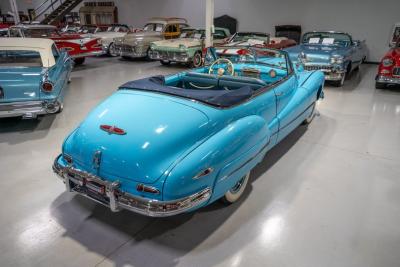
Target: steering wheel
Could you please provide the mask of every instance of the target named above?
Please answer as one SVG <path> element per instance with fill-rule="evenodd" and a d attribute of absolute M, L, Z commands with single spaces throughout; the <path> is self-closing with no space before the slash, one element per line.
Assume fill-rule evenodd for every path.
<path fill-rule="evenodd" d="M 212 63 L 209 68 L 209 74 L 216 74 L 219 76 L 221 76 L 225 74 L 228 74 L 232 76 L 234 75 L 234 66 L 231 60 L 230 60 L 226 58 L 219 58 Z M 224 67 L 220 67 L 216 69 L 213 67 L 218 64 L 225 64 L 225 66 Z M 214 72 L 217 71 L 217 73 Z"/>
<path fill-rule="evenodd" d="M 219 76 L 221 76 L 227 73 L 231 75 L 232 77 L 234 74 L 234 67 L 233 62 L 226 58 L 219 58 L 212 63 L 209 68 L 209 73 L 207 74 L 215 74 Z M 195 88 L 200 89 L 211 89 L 217 86 L 214 85 L 206 86 L 202 86 L 194 84 L 193 82 L 189 82 L 190 85 Z M 214 69 L 214 66 L 218 64 L 225 64 L 224 68 L 221 67 L 219 68 Z M 216 71 L 217 71 L 217 73 L 213 73 Z M 224 88 L 227 90 L 230 90 L 226 88 Z"/>

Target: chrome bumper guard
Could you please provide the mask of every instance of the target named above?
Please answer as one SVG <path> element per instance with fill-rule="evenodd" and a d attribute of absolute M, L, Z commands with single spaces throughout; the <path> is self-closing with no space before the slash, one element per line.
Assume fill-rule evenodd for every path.
<path fill-rule="evenodd" d="M 339 81 L 342 79 L 343 75 L 345 72 L 345 70 L 342 70 L 332 65 L 307 65 L 307 63 L 304 67 L 305 70 L 310 71 L 314 71 L 318 70 L 323 72 L 325 76 L 325 80 L 330 81 Z"/>
<path fill-rule="evenodd" d="M 154 50 L 150 50 L 149 55 L 150 58 L 154 60 L 162 60 L 174 62 L 186 63 L 190 61 L 190 60 L 187 54 L 186 53 L 178 52 L 161 52 Z"/>
<path fill-rule="evenodd" d="M 162 217 L 171 216 L 185 212 L 193 208 L 201 205 L 207 202 L 211 196 L 211 189 L 207 188 L 187 197 L 170 201 L 162 201 L 134 196 L 126 192 L 120 191 L 120 182 L 108 182 L 95 175 L 89 173 L 72 167 L 63 167 L 58 162 L 60 155 L 55 160 L 53 166 L 53 170 L 65 183 L 67 192 L 75 192 L 105 206 L 110 208 L 114 213 L 123 209 L 129 210 L 144 215 L 152 217 Z"/>
<path fill-rule="evenodd" d="M 146 47 L 137 46 L 133 46 L 122 44 L 124 45 L 116 45 L 116 49 L 119 51 L 121 56 L 136 58 L 142 58 L 147 56 L 147 49 L 144 48 Z"/>
<path fill-rule="evenodd" d="M 18 117 L 22 116 L 22 117 L 27 119 L 36 118 L 38 115 L 42 115 L 55 113 L 61 108 L 62 104 L 57 101 L 26 101 L 16 102 L 4 103 L 0 103 L 0 118 L 11 117 Z"/>
<path fill-rule="evenodd" d="M 391 77 L 378 75 L 376 78 L 376 81 L 381 83 L 396 84 L 400 84 L 400 76 L 398 77 Z"/>

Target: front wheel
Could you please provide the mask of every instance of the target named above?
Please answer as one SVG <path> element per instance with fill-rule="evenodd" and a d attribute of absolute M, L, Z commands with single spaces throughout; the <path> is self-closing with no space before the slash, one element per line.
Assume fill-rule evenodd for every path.
<path fill-rule="evenodd" d="M 197 68 L 202 66 L 202 55 L 200 51 L 197 51 L 194 55 L 192 60 L 191 65 L 190 67 Z"/>
<path fill-rule="evenodd" d="M 222 198 L 222 201 L 227 204 L 231 204 L 237 201 L 242 195 L 245 190 L 246 187 L 250 176 L 250 172 L 244 176 L 227 192 L 225 194 Z"/>
<path fill-rule="evenodd" d="M 80 57 L 82 58 L 75 58 L 74 61 L 75 65 L 82 65 L 85 61 L 85 57 Z"/>
<path fill-rule="evenodd" d="M 375 88 L 378 89 L 385 89 L 386 88 L 386 84 L 385 83 L 377 82 L 375 84 Z"/>
<path fill-rule="evenodd" d="M 119 55 L 118 50 L 114 42 L 112 42 L 109 46 L 108 51 L 108 55 L 114 57 L 120 56 Z"/>
<path fill-rule="evenodd" d="M 344 84 L 346 77 L 346 73 L 347 72 L 343 73 L 341 80 L 333 82 L 333 85 L 337 87 L 342 87 Z"/>
<path fill-rule="evenodd" d="M 160 63 L 165 66 L 167 66 L 171 64 L 171 61 L 167 60 L 160 60 Z"/>

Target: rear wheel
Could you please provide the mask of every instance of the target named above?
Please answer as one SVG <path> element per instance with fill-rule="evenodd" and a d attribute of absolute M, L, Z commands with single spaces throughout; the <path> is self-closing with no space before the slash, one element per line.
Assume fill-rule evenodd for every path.
<path fill-rule="evenodd" d="M 378 89 L 385 89 L 387 86 L 387 84 L 379 82 L 376 82 L 375 84 L 375 88 Z"/>
<path fill-rule="evenodd" d="M 202 66 L 202 55 L 200 51 L 197 51 L 194 55 L 192 61 L 190 65 L 192 66 L 190 67 L 197 68 Z"/>
<path fill-rule="evenodd" d="M 246 187 L 250 176 L 250 172 L 249 172 L 240 179 L 229 191 L 225 193 L 225 194 L 222 198 L 222 200 L 224 203 L 231 204 L 237 201 L 242 195 L 245 190 Z"/>
<path fill-rule="evenodd" d="M 81 65 L 85 62 L 85 58 L 83 57 L 81 58 L 75 58 L 74 61 L 75 65 Z"/>
<path fill-rule="evenodd" d="M 316 113 L 315 104 L 315 102 L 312 107 L 312 110 L 310 114 L 303 122 L 304 125 L 307 125 L 311 123 L 314 118 Z"/>

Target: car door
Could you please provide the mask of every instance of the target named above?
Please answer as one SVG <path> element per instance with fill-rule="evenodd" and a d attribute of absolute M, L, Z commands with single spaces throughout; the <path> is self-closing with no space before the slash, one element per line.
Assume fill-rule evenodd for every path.
<path fill-rule="evenodd" d="M 167 24 L 166 29 L 164 33 L 165 40 L 166 39 L 171 39 L 176 38 L 178 37 L 180 33 L 179 29 L 178 24 Z"/>
<path fill-rule="evenodd" d="M 279 130 L 278 137 L 277 141 L 279 142 L 298 126 L 297 118 L 301 115 L 304 110 L 302 103 L 302 99 L 296 94 L 298 89 L 298 84 L 297 77 L 293 70 L 291 70 L 291 74 L 284 81 L 274 88 L 274 90 L 277 100 L 277 117 L 279 121 Z"/>
<path fill-rule="evenodd" d="M 357 65 L 361 64 L 362 61 L 364 56 L 362 42 L 357 40 L 352 43 L 352 59 L 353 67 L 357 66 Z"/>

